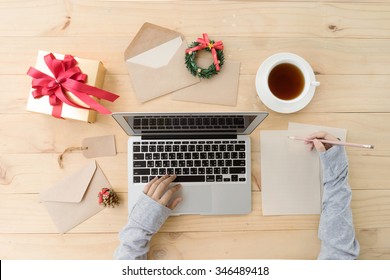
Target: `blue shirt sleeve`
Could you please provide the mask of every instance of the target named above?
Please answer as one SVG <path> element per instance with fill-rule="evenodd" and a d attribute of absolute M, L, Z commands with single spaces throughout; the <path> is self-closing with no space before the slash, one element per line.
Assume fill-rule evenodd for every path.
<path fill-rule="evenodd" d="M 128 222 L 119 234 L 120 243 L 114 254 L 115 259 L 139 260 L 146 259 L 149 248 L 149 243 L 152 237 L 160 228 L 164 223 L 170 214 L 172 210 L 162 205 L 143 193 L 141 193 L 137 202 L 129 215 Z"/>
<path fill-rule="evenodd" d="M 318 259 L 355 259 L 359 256 L 360 247 L 355 235 L 352 213 L 350 205 L 352 194 L 348 181 L 348 160 L 343 146 L 334 146 L 319 155 L 321 160 L 323 176 L 322 214 L 321 214 L 318 235 L 321 242 L 321 248 Z"/>

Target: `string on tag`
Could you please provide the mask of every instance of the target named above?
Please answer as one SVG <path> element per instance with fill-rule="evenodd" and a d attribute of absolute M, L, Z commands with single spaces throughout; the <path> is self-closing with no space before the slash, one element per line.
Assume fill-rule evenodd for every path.
<path fill-rule="evenodd" d="M 89 148 L 87 147 L 70 147 L 66 148 L 58 157 L 57 160 L 60 167 L 61 168 L 63 168 L 63 159 L 65 154 L 68 153 L 78 150 L 86 150 Z"/>

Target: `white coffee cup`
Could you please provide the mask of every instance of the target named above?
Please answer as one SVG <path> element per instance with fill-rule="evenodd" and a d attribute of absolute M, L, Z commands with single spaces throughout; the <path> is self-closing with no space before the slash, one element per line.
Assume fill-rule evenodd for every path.
<path fill-rule="evenodd" d="M 302 109 L 312 100 L 316 87 L 321 84 L 316 80 L 314 73 L 309 63 L 301 57 L 295 54 L 289 53 L 278 53 L 266 59 L 260 66 L 257 72 L 255 84 L 257 92 L 262 102 L 269 108 L 280 113 L 292 113 Z"/>

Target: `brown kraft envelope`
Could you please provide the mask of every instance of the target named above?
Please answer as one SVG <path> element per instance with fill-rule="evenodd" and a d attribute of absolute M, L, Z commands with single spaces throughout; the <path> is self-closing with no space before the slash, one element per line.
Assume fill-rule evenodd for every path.
<path fill-rule="evenodd" d="M 172 98 L 175 100 L 203 103 L 224 105 L 235 106 L 237 101 L 240 66 L 240 62 L 234 61 L 225 61 L 218 74 L 208 79 L 202 79 L 200 83 L 194 85 L 174 92 Z M 199 58 L 197 63 L 206 65 L 207 59 Z"/>
<path fill-rule="evenodd" d="M 126 50 L 124 56 L 126 64 L 132 84 L 134 90 L 139 101 L 144 102 L 200 82 L 199 78 L 189 75 L 184 62 L 185 52 L 187 44 L 182 34 L 178 32 L 159 26 L 149 23 L 145 23 L 136 35 Z"/>
<path fill-rule="evenodd" d="M 62 180 L 47 190 L 40 194 L 40 199 L 44 205 L 55 225 L 61 234 L 68 231 L 104 209 L 104 207 L 98 203 L 98 194 L 102 188 L 111 188 L 110 184 L 101 169 L 95 161 L 91 161 L 90 163 L 78 171 Z"/>

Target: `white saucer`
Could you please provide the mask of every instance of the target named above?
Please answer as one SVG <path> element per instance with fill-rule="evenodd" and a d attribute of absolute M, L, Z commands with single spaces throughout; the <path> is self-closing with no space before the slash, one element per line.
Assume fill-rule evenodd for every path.
<path fill-rule="evenodd" d="M 293 113 L 298 111 L 302 109 L 309 104 L 314 95 L 315 90 L 317 86 L 310 84 L 306 94 L 302 94 L 298 99 L 289 101 L 281 100 L 275 97 L 270 91 L 267 87 L 268 82 L 267 79 L 269 73 L 272 67 L 277 64 L 281 61 L 294 61 L 299 63 L 304 69 L 303 69 L 309 76 L 311 81 L 315 83 L 315 76 L 313 71 L 311 67 L 308 62 L 299 56 L 291 53 L 278 53 L 266 59 L 260 66 L 257 72 L 256 77 L 255 83 L 257 92 L 259 97 L 264 104 L 270 109 L 277 112 L 282 113 Z"/>

